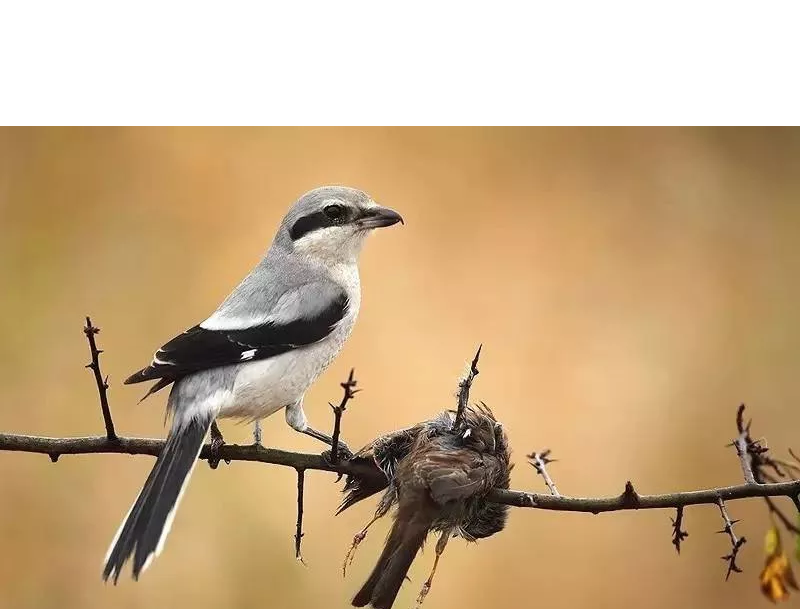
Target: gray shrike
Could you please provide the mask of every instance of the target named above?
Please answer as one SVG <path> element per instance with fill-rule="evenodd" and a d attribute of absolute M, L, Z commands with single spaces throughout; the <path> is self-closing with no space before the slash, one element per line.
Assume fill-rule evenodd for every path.
<path fill-rule="evenodd" d="M 286 421 L 292 428 L 330 444 L 332 438 L 309 427 L 302 405 L 304 394 L 337 355 L 352 330 L 360 306 L 360 284 L 357 261 L 364 239 L 373 229 L 403 222 L 398 212 L 377 205 L 366 193 L 350 188 L 327 185 L 304 194 L 289 210 L 264 258 L 208 319 L 174 338 L 156 352 L 151 364 L 125 380 L 126 384 L 157 380 L 144 397 L 173 383 L 167 403 L 167 413 L 173 416 L 165 447 L 114 538 L 105 559 L 103 579 L 117 581 L 124 563 L 133 555 L 133 578 L 137 579 L 163 547 L 177 508 L 208 431 L 217 416 L 257 421 L 285 408 Z"/>

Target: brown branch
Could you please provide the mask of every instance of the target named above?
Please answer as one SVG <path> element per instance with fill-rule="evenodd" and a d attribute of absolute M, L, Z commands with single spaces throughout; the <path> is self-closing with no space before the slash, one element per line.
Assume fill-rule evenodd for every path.
<path fill-rule="evenodd" d="M 453 429 L 459 429 L 463 422 L 463 414 L 468 402 L 470 389 L 475 378 L 479 373 L 477 366 L 481 352 L 482 344 L 479 346 L 466 375 L 459 383 L 457 407 L 456 413 L 453 424 Z"/>
<path fill-rule="evenodd" d="M 800 474 L 800 465 L 792 462 L 780 459 L 773 459 L 774 463 L 797 475 Z M 791 448 L 790 453 L 791 455 Z"/>
<path fill-rule="evenodd" d="M 335 407 L 332 403 L 328 403 L 334 413 L 334 423 L 330 456 L 330 460 L 334 464 L 338 463 L 339 459 L 339 441 L 341 430 L 341 420 L 348 403 L 360 390 L 356 389 L 357 382 L 354 377 L 354 369 L 351 369 L 347 380 L 339 384 L 345 392 L 339 405 Z"/>
<path fill-rule="evenodd" d="M 764 499 L 768 507 L 769 512 L 778 518 L 787 530 L 797 535 L 800 535 L 800 527 L 793 523 L 789 517 L 785 515 L 783 511 L 777 506 L 773 499 L 769 497 L 765 497 Z M 775 483 L 780 481 L 770 474 L 764 472 L 760 472 L 760 475 L 768 482 Z M 792 500 L 796 502 L 797 497 L 792 497 Z"/>
<path fill-rule="evenodd" d="M 83 331 L 87 338 L 89 344 L 91 356 L 91 362 L 85 366 L 92 370 L 94 375 L 98 391 L 106 432 L 107 439 L 115 442 L 118 438 L 115 431 L 107 396 L 108 384 L 108 377 L 103 378 L 100 368 L 99 357 L 102 351 L 97 348 L 96 344 L 95 335 L 99 333 L 100 329 L 93 326 L 89 316 L 86 316 L 86 325 Z"/>
<path fill-rule="evenodd" d="M 771 483 L 777 483 L 781 480 L 789 478 L 785 470 L 791 471 L 795 468 L 794 464 L 775 459 L 768 454 L 768 447 L 760 441 L 753 440 L 750 435 L 751 421 L 745 424 L 743 418 L 745 405 L 741 404 L 737 410 L 736 419 L 736 424 L 739 436 L 734 442 L 746 481 L 748 477 L 748 470 L 756 484 Z M 795 534 L 800 534 L 800 528 L 782 511 L 771 497 L 765 496 L 764 499 L 771 514 L 777 517 L 786 529 Z M 789 495 L 799 513 L 800 511 L 800 497 L 796 494 Z M 794 454 L 790 448 L 788 453 L 796 459 Z"/>
<path fill-rule="evenodd" d="M 623 493 L 619 496 L 599 498 L 584 498 L 532 493 L 500 489 L 493 489 L 488 495 L 488 499 L 494 502 L 518 507 L 560 511 L 594 513 L 647 509 L 675 509 L 682 506 L 706 504 L 717 504 L 720 497 L 726 501 L 758 497 L 791 496 L 800 491 L 800 481 L 790 481 L 773 484 L 751 485 L 746 484 L 719 488 L 653 495 L 634 495 L 636 500 L 632 502 L 630 494 Z"/>
<path fill-rule="evenodd" d="M 678 506 L 676 512 L 676 518 L 671 519 L 673 530 L 672 543 L 675 547 L 678 554 L 680 554 L 680 549 L 682 541 L 688 537 L 689 533 L 682 529 L 682 525 L 684 508 L 683 506 Z"/>
<path fill-rule="evenodd" d="M 631 481 L 626 481 L 624 491 L 620 497 L 625 507 L 635 509 L 639 507 L 640 503 L 640 496 L 635 490 Z"/>
<path fill-rule="evenodd" d="M 778 517 L 778 518 L 786 529 L 796 535 L 800 535 L 800 527 L 799 527 L 791 521 L 775 503 L 773 499 L 769 497 L 764 497 L 766 503 L 770 512 L 771 513 Z"/>
<path fill-rule="evenodd" d="M 54 460 L 63 455 L 92 454 L 124 454 L 158 456 L 166 443 L 163 439 L 118 437 L 117 441 L 110 441 L 104 436 L 60 438 L 6 434 L 0 433 L 0 450 L 44 454 L 48 455 Z M 372 467 L 343 461 L 335 465 L 320 454 L 298 453 L 250 444 L 246 445 L 224 444 L 215 451 L 210 444 L 206 444 L 201 451 L 199 458 L 204 460 L 217 459 L 232 461 L 258 462 L 298 468 L 335 472 L 346 474 L 354 473 L 369 477 L 374 471 Z"/>
<path fill-rule="evenodd" d="M 736 559 L 741 548 L 747 541 L 744 537 L 738 538 L 733 529 L 738 520 L 731 520 L 728 515 L 723 499 L 719 497 L 717 503 L 724 522 L 724 528 L 717 533 L 723 534 L 727 534 L 730 540 L 731 546 L 731 552 L 720 558 L 727 562 L 728 566 L 725 579 L 728 580 L 731 572 L 742 573 L 741 569 L 736 563 Z"/>
<path fill-rule="evenodd" d="M 743 417 L 745 408 L 745 404 L 740 404 L 737 410 L 736 419 L 737 430 L 739 435 L 733 441 L 731 445 L 735 447 L 745 482 L 749 484 L 754 484 L 758 483 L 755 473 L 762 461 L 759 457 L 767 451 L 751 439 L 750 434 L 751 420 L 745 425 Z"/>
<path fill-rule="evenodd" d="M 304 489 L 305 469 L 301 468 L 297 468 L 297 511 L 296 530 L 294 538 L 295 540 L 295 556 L 298 561 L 305 565 L 305 562 L 302 556 L 301 549 L 301 545 L 304 534 L 302 530 L 304 505 Z"/>
<path fill-rule="evenodd" d="M 560 495 L 556 487 L 547 470 L 546 465 L 555 461 L 549 457 L 551 451 L 547 449 L 541 453 L 535 452 L 527 455 L 529 462 L 543 479 L 552 495 L 556 496 L 560 496 Z"/>
<path fill-rule="evenodd" d="M 493 489 L 487 499 L 499 503 L 518 507 L 562 511 L 595 513 L 640 509 L 675 509 L 681 506 L 705 504 L 717 504 L 719 497 L 726 501 L 758 497 L 791 497 L 800 493 L 800 480 L 768 484 L 731 486 L 719 488 L 653 495 L 639 495 L 635 491 L 610 497 L 588 498 L 561 496 L 500 489 Z M 109 441 L 105 436 L 62 438 L 0 434 L 0 450 L 42 454 L 57 458 L 61 455 L 92 454 L 122 454 L 158 456 L 165 444 L 164 440 L 156 439 L 119 437 L 117 441 Z M 200 459 L 218 458 L 233 461 L 256 462 L 290 467 L 364 476 L 384 475 L 371 465 L 348 461 L 332 464 L 329 459 L 317 454 L 291 452 L 262 446 L 225 444 L 214 454 L 209 443 L 200 452 Z"/>
<path fill-rule="evenodd" d="M 753 471 L 751 457 L 748 451 L 746 440 L 743 434 L 736 438 L 733 442 L 737 452 L 745 482 L 748 484 L 756 484 L 756 482 Z"/>
<path fill-rule="evenodd" d="M 731 542 L 731 552 L 722 558 L 728 562 L 727 580 L 731 572 L 741 572 L 735 560 L 746 539 L 737 537 L 725 507 L 725 501 L 757 497 L 764 498 L 770 509 L 791 530 L 798 530 L 776 506 L 772 497 L 788 496 L 800 511 L 800 480 L 777 481 L 786 477 L 781 463 L 770 458 L 764 445 L 750 437 L 750 423 L 744 424 L 743 415 L 745 406 L 741 405 L 737 411 L 737 429 L 739 434 L 734 443 L 746 484 L 721 488 L 654 495 L 640 495 L 629 480 L 619 496 L 594 498 L 568 497 L 560 495 L 546 468 L 551 461 L 548 451 L 528 455 L 531 464 L 542 477 L 550 491 L 550 495 L 501 489 L 494 489 L 487 494 L 486 500 L 511 506 L 551 510 L 594 513 L 646 509 L 677 509 L 676 517 L 672 520 L 674 545 L 679 554 L 681 542 L 689 535 L 682 528 L 683 510 L 686 505 L 717 504 L 725 524 L 721 532 L 727 534 Z M 333 444 L 330 456 L 291 452 L 268 448 L 258 445 L 226 445 L 215 425 L 211 435 L 211 442 L 202 448 L 199 458 L 208 460 L 212 467 L 221 460 L 269 463 L 295 468 L 297 474 L 297 518 L 294 538 L 296 558 L 302 562 L 303 517 L 305 472 L 310 469 L 355 475 L 365 481 L 377 475 L 376 484 L 385 484 L 385 474 L 369 462 L 340 460 L 339 439 L 343 413 L 356 392 L 354 374 L 352 369 L 347 380 L 341 384 L 345 394 L 338 406 L 330 405 L 334 412 Z M 63 454 L 89 454 L 106 453 L 159 455 L 165 446 L 165 440 L 118 437 L 114 429 L 107 397 L 108 382 L 101 374 L 95 336 L 99 331 L 87 316 L 85 330 L 93 360 L 88 366 L 94 373 L 106 429 L 106 437 L 51 438 L 0 433 L 0 450 L 47 454 L 54 463 Z M 463 413 L 468 403 L 471 386 L 479 372 L 477 366 L 481 351 L 480 345 L 465 376 L 459 383 L 458 404 L 453 428 L 463 426 Z"/>

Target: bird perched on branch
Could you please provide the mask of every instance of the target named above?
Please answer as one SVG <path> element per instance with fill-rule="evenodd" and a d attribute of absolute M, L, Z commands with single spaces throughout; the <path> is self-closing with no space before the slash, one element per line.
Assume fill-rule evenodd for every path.
<path fill-rule="evenodd" d="M 469 541 L 490 536 L 504 528 L 508 506 L 491 503 L 485 497 L 492 488 L 509 488 L 511 467 L 507 436 L 486 405 L 465 408 L 463 425 L 454 429 L 455 413 L 448 410 L 432 420 L 378 439 L 354 455 L 355 460 L 372 460 L 384 476 L 362 477 L 348 476 L 345 488 L 347 494 L 340 507 L 341 511 L 373 494 L 385 489 L 374 518 L 356 537 L 345 561 L 346 567 L 354 549 L 363 538 L 370 525 L 396 505 L 395 519 L 383 551 L 370 576 L 354 598 L 352 604 L 358 608 L 370 604 L 377 609 L 390 609 L 415 557 L 430 531 L 440 532 L 433 569 L 418 598 L 420 604 L 430 588 L 439 560 L 450 536 L 459 536 Z"/>
<path fill-rule="evenodd" d="M 290 208 L 264 258 L 209 318 L 169 341 L 156 352 L 152 362 L 124 382 L 156 381 L 145 397 L 173 383 L 166 409 L 172 420 L 166 445 L 111 544 L 105 560 L 103 579 L 117 581 L 124 563 L 133 556 L 133 578 L 137 578 L 161 550 L 183 492 L 208 431 L 218 416 L 257 421 L 285 408 L 286 423 L 298 431 L 330 444 L 331 437 L 309 426 L 303 408 L 303 395 L 339 352 L 352 330 L 360 306 L 360 285 L 357 262 L 365 237 L 374 229 L 403 222 L 399 213 L 378 205 L 365 193 L 348 187 L 328 186 L 307 192 Z"/>

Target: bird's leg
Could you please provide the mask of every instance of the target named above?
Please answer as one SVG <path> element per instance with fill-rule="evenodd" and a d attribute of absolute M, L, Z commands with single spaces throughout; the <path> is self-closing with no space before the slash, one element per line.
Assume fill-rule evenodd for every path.
<path fill-rule="evenodd" d="M 222 446 L 225 444 L 223 436 L 215 420 L 211 423 L 210 432 L 210 448 L 213 456 L 209 459 L 209 465 L 212 469 L 216 469 L 220 461 L 219 457 L 217 456 Z M 230 463 L 227 459 L 225 463 Z"/>
<path fill-rule="evenodd" d="M 301 433 L 303 433 L 320 441 L 332 447 L 333 443 L 333 439 L 331 436 L 307 426 Z M 338 449 L 339 457 L 345 460 L 349 459 L 353 453 L 343 441 L 339 440 L 338 443 Z M 331 451 L 325 451 L 324 455 L 329 455 Z"/>
<path fill-rule="evenodd" d="M 434 576 L 441 556 L 446 546 L 450 536 L 450 530 L 445 530 L 441 532 L 435 548 L 435 557 L 433 566 L 430 574 L 425 583 L 424 583 L 417 599 L 417 609 L 421 606 L 431 587 Z"/>
<path fill-rule="evenodd" d="M 382 497 L 380 501 L 373 517 L 361 531 L 354 536 L 353 542 L 347 553 L 343 566 L 343 576 L 346 576 L 346 569 L 353 562 L 355 551 L 359 545 L 364 539 L 370 526 L 375 523 L 378 519 L 383 518 L 397 501 L 397 490 L 394 482 L 391 482 L 389 489 Z"/>
<path fill-rule="evenodd" d="M 310 427 L 302 407 L 302 400 L 299 401 L 287 406 L 285 410 L 285 414 L 286 422 L 294 429 L 299 432 L 314 438 L 330 446 L 334 443 L 332 437 L 322 432 L 320 432 Z M 346 459 L 353 455 L 345 443 L 340 441 L 338 445 L 340 454 Z"/>
<path fill-rule="evenodd" d="M 345 577 L 347 568 L 353 563 L 355 552 L 360 543 L 363 541 L 367 534 L 369 527 L 385 514 L 383 513 L 376 513 L 374 516 L 364 528 L 354 536 L 353 541 L 345 557 L 343 565 L 343 577 Z"/>
<path fill-rule="evenodd" d="M 253 430 L 253 436 L 254 444 L 258 446 L 262 446 L 262 429 L 261 422 L 258 418 L 254 423 Z"/>

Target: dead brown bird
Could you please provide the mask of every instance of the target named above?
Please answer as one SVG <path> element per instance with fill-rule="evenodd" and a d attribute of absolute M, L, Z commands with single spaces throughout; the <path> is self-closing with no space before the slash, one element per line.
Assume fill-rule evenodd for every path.
<path fill-rule="evenodd" d="M 348 478 L 346 489 L 349 493 L 343 502 L 341 510 L 380 490 L 386 489 L 372 522 L 397 505 L 395 519 L 382 554 L 368 579 L 353 599 L 353 606 L 360 607 L 370 604 L 377 609 L 390 609 L 415 557 L 430 531 L 440 532 L 433 569 L 418 598 L 420 604 L 430 588 L 440 557 L 450 536 L 460 536 L 470 541 L 494 534 L 504 528 L 508 507 L 486 501 L 485 495 L 494 487 L 508 488 L 511 468 L 506 434 L 486 406 L 475 406 L 465 409 L 465 421 L 457 430 L 453 429 L 454 413 L 450 410 L 432 420 L 378 439 L 353 458 L 371 458 L 385 474 L 381 488 L 380 478 L 356 480 Z M 359 534 L 363 538 L 369 525 Z"/>

